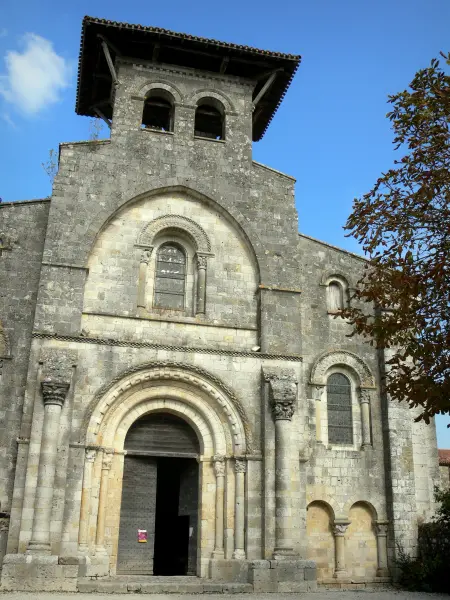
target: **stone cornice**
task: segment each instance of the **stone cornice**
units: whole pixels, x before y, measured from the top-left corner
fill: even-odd
[[[288,355],[264,353],[260,352],[218,349],[203,347],[177,346],[147,342],[143,342],[124,340],[119,340],[79,336],[62,335],[35,331],[31,336],[35,339],[43,339],[69,342],[69,343],[102,345],[119,347],[146,348],[160,350],[176,351],[186,353],[191,353],[195,352],[201,354],[242,357],[259,359],[278,360],[283,360],[291,362],[302,362],[302,356],[298,355]]]

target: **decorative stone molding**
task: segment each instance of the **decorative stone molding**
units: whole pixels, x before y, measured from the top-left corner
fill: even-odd
[[[247,471],[247,461],[244,459],[235,458],[235,462],[234,466],[235,468],[235,472],[238,473],[246,473]]]
[[[351,274],[345,273],[345,274],[339,271],[333,270],[327,270],[322,274],[319,286],[326,286],[334,280],[339,282],[344,285],[347,289],[351,289],[355,288],[355,283]]]
[[[51,405],[56,405],[62,407],[64,403],[69,387],[69,383],[63,382],[42,381],[41,384],[44,406]]]
[[[214,470],[216,478],[217,477],[224,477],[225,475],[225,456],[221,455],[215,455],[213,458]]]
[[[335,521],[332,527],[333,527],[333,532],[336,537],[340,536],[344,536],[350,523],[351,522],[343,521],[339,522]]]
[[[200,269],[206,269],[207,267],[207,261],[208,255],[201,254],[197,253],[196,255],[197,261],[197,268]]]
[[[86,448],[85,451],[85,460],[88,462],[93,463],[96,457],[97,453],[97,449],[93,448]]]
[[[135,366],[119,375],[96,393],[86,412],[82,428],[82,435],[86,435],[89,430],[89,424],[93,417],[94,413],[98,413],[99,420],[95,419],[97,431],[105,410],[128,389],[148,381],[162,380],[166,383],[172,378],[176,381],[184,381],[210,395],[224,409],[232,431],[239,436],[242,431],[242,449],[249,454],[253,452],[251,427],[244,408],[241,402],[230,388],[223,383],[220,379],[199,367],[183,363],[167,361],[158,361]]]
[[[359,391],[359,396],[361,405],[362,404],[370,404],[373,390],[371,389],[364,388],[360,388]]]
[[[137,93],[137,96],[145,99],[145,97],[150,91],[155,90],[164,90],[172,96],[175,103],[183,103],[183,97],[181,91],[174,84],[169,81],[163,80],[162,79],[158,81],[152,81],[145,84],[140,87]]]
[[[202,227],[191,219],[180,215],[164,215],[150,222],[144,227],[139,236],[137,243],[138,246],[153,247],[155,237],[161,232],[167,229],[178,230],[188,234],[192,240],[197,252],[210,254],[211,250],[211,244],[208,236]]]
[[[374,527],[376,535],[380,537],[386,537],[388,534],[389,522],[387,521],[375,521],[374,523]]]
[[[142,263],[148,264],[150,260],[153,248],[151,247],[144,249],[141,254],[140,261]]]
[[[77,351],[64,349],[48,348],[44,347],[41,351],[39,362],[42,364],[42,377],[43,381],[52,382],[70,382],[72,377],[73,368],[77,363],[78,354]]]
[[[359,381],[359,385],[363,388],[375,389],[375,380],[369,368],[361,358],[354,354],[345,350],[339,350],[326,353],[317,359],[311,371],[310,384],[317,386],[325,386],[328,371],[333,367],[343,365],[353,371],[356,375]]]
[[[232,103],[228,97],[220,91],[209,88],[204,88],[196,91],[186,99],[186,104],[193,106],[196,106],[201,99],[205,99],[212,98],[219,102],[223,107],[224,112],[229,114],[230,112],[234,113],[235,109]]]
[[[121,340],[117,339],[82,336],[76,336],[53,334],[36,331],[32,333],[32,337],[38,339],[47,339],[86,344],[100,345],[130,348],[148,348],[158,350],[165,350],[190,354],[197,353],[211,355],[245,357],[265,359],[282,360],[290,362],[302,362],[302,356],[293,354],[289,355],[265,353],[250,351],[228,350],[202,347],[178,346],[141,341]],[[208,323],[208,326],[214,326],[214,324]],[[94,313],[84,313],[88,315]]]
[[[312,385],[312,398],[315,400],[320,401],[325,391],[326,387],[325,385]]]
[[[114,453],[109,451],[105,451],[103,452],[102,461],[102,470],[110,470],[112,465],[113,454]]]
[[[270,397],[273,415],[275,420],[291,420],[295,411],[295,406],[297,395],[297,380],[294,372],[289,369],[282,369],[276,370],[268,369],[264,369],[264,375],[265,381],[269,383],[270,391]]]

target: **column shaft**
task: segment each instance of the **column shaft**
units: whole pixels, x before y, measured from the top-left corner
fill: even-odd
[[[236,474],[235,483],[235,549],[233,554],[233,558],[238,559],[245,559],[245,483],[246,461],[240,460],[236,460],[235,467]]]
[[[369,395],[367,391],[361,392],[361,415],[362,437],[362,446],[371,446],[371,437],[370,414],[370,404]]]
[[[275,553],[289,554],[293,554],[293,548],[291,536],[291,502],[290,493],[291,477],[290,472],[289,431],[290,421],[281,419],[275,420],[275,438],[276,450],[275,467],[276,513],[275,536]]]
[[[348,576],[346,568],[345,549],[345,533],[350,522],[339,522],[334,524],[335,546],[335,568],[334,577],[338,579],[346,578]]]
[[[206,309],[206,257],[198,257],[197,285],[197,314],[204,314]]]
[[[28,548],[30,552],[51,553],[50,536],[50,526],[56,465],[60,417],[61,411],[69,385],[64,383],[59,384],[50,382],[42,382],[42,389],[44,404],[44,415],[39,462],[32,531],[31,539]]]
[[[96,543],[96,554],[106,554],[106,550],[104,545],[105,537],[105,531],[106,513],[107,503],[108,485],[109,471],[111,466],[112,454],[104,453],[102,463],[99,498],[97,521],[96,538],[95,545]]]
[[[91,510],[91,496],[92,476],[93,464],[96,454],[96,450],[92,449],[86,449],[85,456],[81,501],[80,514],[79,539],[78,538],[80,552],[84,553],[88,551],[89,542],[88,538],[89,530],[89,523]]]
[[[216,456],[214,459],[214,467],[216,478],[216,490],[215,523],[215,546],[213,554],[213,557],[220,558],[224,558],[224,493],[225,471],[225,457],[221,456]]]
[[[388,522],[376,522],[377,556],[377,577],[389,577],[387,550],[387,544]]]
[[[150,259],[151,253],[151,248],[143,251],[141,257],[139,268],[138,290],[137,297],[137,303],[138,311],[142,310],[146,308],[146,297],[147,277],[147,273],[148,263]]]

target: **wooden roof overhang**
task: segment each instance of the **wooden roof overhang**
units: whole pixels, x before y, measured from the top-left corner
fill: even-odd
[[[255,84],[253,99],[257,101],[253,117],[253,140],[257,141],[262,138],[286,92],[300,63],[301,56],[267,51],[245,46],[222,42],[158,28],[117,22],[87,16],[83,18],[79,62],[76,107],[77,114],[94,117],[98,115],[97,106],[106,118],[112,118],[112,106],[109,101],[112,96],[113,80],[102,43],[106,42],[113,62],[118,55],[132,59],[173,65],[207,71],[214,73],[254,80]]]

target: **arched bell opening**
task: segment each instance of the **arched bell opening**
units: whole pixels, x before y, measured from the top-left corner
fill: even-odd
[[[117,572],[125,574],[162,575],[197,575],[198,536],[199,466],[200,444],[196,433],[189,423],[178,416],[167,412],[146,414],[132,424],[126,435],[124,445],[124,458],[118,548]]]

